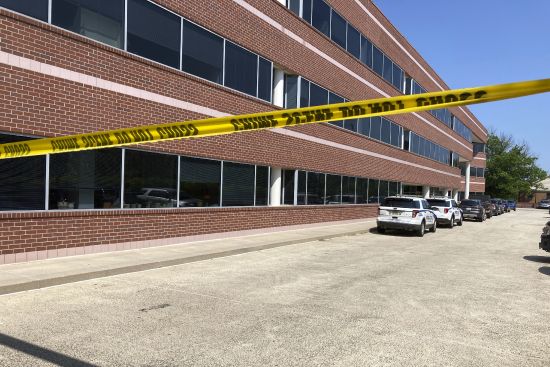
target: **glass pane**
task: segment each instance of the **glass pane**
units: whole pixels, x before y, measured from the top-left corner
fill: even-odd
[[[297,200],[297,204],[300,205],[305,205],[306,203],[306,172],[304,171],[299,171],[298,174],[298,179]]]
[[[89,209],[120,208],[121,172],[122,151],[118,149],[102,149],[98,150],[62,154],[55,154],[50,157],[50,178],[49,209]]]
[[[310,86],[310,82],[303,78],[299,78],[301,79],[300,92],[300,106],[298,107],[309,107],[310,105],[309,92]]]
[[[289,109],[292,108],[297,108],[298,106],[298,77],[293,75],[285,75],[285,107]]]
[[[310,83],[310,106],[313,106],[324,105],[328,104],[328,90],[325,89],[313,83]]]
[[[180,157],[180,207],[193,207],[216,206],[220,206],[220,194],[221,162],[219,161],[185,157]]]
[[[389,185],[389,196],[394,196],[399,195],[399,183],[397,182],[390,182]]]
[[[337,13],[333,10],[332,11],[331,35],[331,39],[343,48],[346,49],[346,33],[347,23],[344,18]]]
[[[410,147],[410,142],[409,137],[410,131],[408,130],[404,130],[402,135],[404,138],[403,145],[403,149],[407,151],[409,151]]]
[[[299,16],[300,14],[300,0],[288,0],[287,2],[287,6],[295,15]]]
[[[360,51],[361,49],[361,37],[359,32],[352,26],[348,23],[347,32],[347,48],[348,52],[349,52],[358,59],[360,59],[361,55]]]
[[[370,132],[370,118],[360,118],[358,121],[358,127],[357,132],[365,136],[369,136]]]
[[[321,173],[307,172],[307,205],[320,205],[324,204],[325,192],[325,174]]]
[[[311,23],[312,3],[311,5],[312,0],[302,0],[302,9],[303,7],[302,13],[303,11],[302,17],[306,22]]]
[[[393,67],[393,79],[392,77],[394,87],[400,91],[404,90],[403,89],[403,72],[401,68],[397,65],[394,62]]]
[[[378,75],[382,76],[383,74],[383,59],[384,57],[382,53],[377,47],[373,45],[373,69]]]
[[[371,122],[370,137],[377,140],[381,140],[381,133],[382,121],[381,117],[377,116],[379,117],[373,117],[371,118]]]
[[[282,176],[283,180],[283,204],[288,205],[294,205],[294,185],[295,181],[294,177],[295,171],[293,170],[283,170]]]
[[[157,6],[152,3],[145,0],[128,0],[128,27],[128,38],[127,45],[128,51],[175,68],[179,68],[180,54],[181,18],[172,13]]]
[[[25,158],[9,159],[0,160],[0,211],[31,210],[45,210],[45,202],[46,160],[45,156],[38,156]],[[27,140],[32,139],[27,137],[0,134],[0,144]]]
[[[225,85],[229,87],[250,95],[256,96],[256,89],[258,64],[258,56],[255,54],[226,40],[225,83]]]
[[[254,165],[224,162],[223,167],[223,183],[222,206],[254,206],[254,201],[255,169]]]
[[[269,167],[261,166],[256,166],[256,197],[255,206],[264,206],[268,204],[268,196],[270,184],[269,183]]]
[[[329,32],[330,30],[330,18],[331,8],[322,0],[313,0],[312,3],[313,7],[312,14],[312,20],[311,24],[321,32],[325,34],[326,36],[330,36]]]
[[[52,23],[55,25],[115,47],[120,48],[124,47],[124,0],[103,1],[91,0],[52,0]]]
[[[358,204],[362,204],[367,203],[369,195],[368,190],[368,181],[370,181],[366,178],[357,178],[356,195],[356,203]]]
[[[0,0],[0,6],[31,17],[47,22],[48,20],[48,0]]]
[[[216,35],[190,22],[183,20],[182,47],[182,70],[189,73],[222,85],[223,69],[223,39]]]
[[[272,63],[269,61],[259,56],[259,68],[258,89],[258,93],[257,97],[269,102],[271,101],[272,81]]]
[[[327,174],[326,181],[326,204],[340,204],[342,199],[341,198],[341,176],[337,175],[333,175]]]
[[[372,68],[372,43],[366,38],[361,35],[361,61],[366,65],[371,68]]]
[[[357,132],[358,126],[358,119],[347,119],[349,120],[344,120],[344,128],[351,131],[356,132]]]
[[[177,156],[156,153],[130,150],[126,150],[125,157],[124,208],[144,208],[177,207]]]
[[[379,203],[379,180],[373,179],[369,179],[368,192],[368,203]]]
[[[391,123],[391,144],[397,147],[400,147],[401,135],[401,130],[399,126],[393,123]]]
[[[387,82],[391,84],[392,83],[393,67],[393,63],[388,57],[384,55],[383,60],[384,58],[383,73],[383,77]]]
[[[328,103],[331,104],[337,103],[341,103],[345,101],[345,99],[341,97],[334,93],[330,92],[329,93],[329,99]],[[332,125],[344,128],[344,121],[340,120],[336,121],[334,121],[328,122]]]
[[[342,203],[347,204],[354,204],[355,202],[355,177],[342,176]]]
[[[380,180],[379,191],[379,202],[381,202],[388,196],[389,192],[389,182],[387,181]]]
[[[390,144],[391,142],[391,123],[388,119],[382,118],[381,138],[381,140],[385,143]]]

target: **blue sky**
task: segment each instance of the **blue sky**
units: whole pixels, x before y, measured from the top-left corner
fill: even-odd
[[[497,0],[467,0],[457,1],[423,0],[410,1],[402,0],[374,0],[374,2],[388,18],[419,52],[451,88],[471,87],[535,79],[550,78],[550,1],[540,0],[507,1]],[[470,106],[472,111],[489,130],[512,135],[517,142],[527,142],[533,154],[539,157],[538,165],[550,173],[550,93]]]

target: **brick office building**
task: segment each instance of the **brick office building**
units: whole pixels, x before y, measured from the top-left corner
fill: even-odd
[[[0,0],[0,63],[1,77],[0,143],[21,140],[174,121],[254,112],[449,89],[445,83],[375,6],[368,0],[221,0],[217,1],[137,0]],[[164,244],[209,234],[296,225],[357,220],[375,216],[380,198],[393,194],[454,195],[484,191],[486,129],[466,107],[410,114],[297,127],[131,147],[0,161],[0,263]]]

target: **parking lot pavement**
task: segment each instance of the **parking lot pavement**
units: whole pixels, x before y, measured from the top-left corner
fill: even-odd
[[[538,250],[539,235],[549,216],[547,211],[520,210],[481,223],[466,222],[463,227],[443,228],[422,238],[404,234],[365,234],[306,243],[147,271],[116,276],[21,293],[0,296],[0,365],[123,366],[424,366],[440,365],[463,366],[549,366],[550,359],[550,254]]]

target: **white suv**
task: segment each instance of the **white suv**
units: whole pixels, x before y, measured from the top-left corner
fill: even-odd
[[[377,219],[377,229],[379,233],[383,233],[388,229],[393,229],[415,231],[421,238],[424,234],[427,227],[431,232],[435,232],[437,225],[436,217],[429,204],[425,199],[414,197],[399,197],[389,197],[385,198],[379,209],[379,215]]]
[[[455,224],[462,226],[463,222],[463,218],[462,211],[458,207],[458,205],[455,200],[447,198],[431,198],[427,200],[431,207],[436,217],[438,224],[443,224],[447,225],[451,228],[453,228]]]

